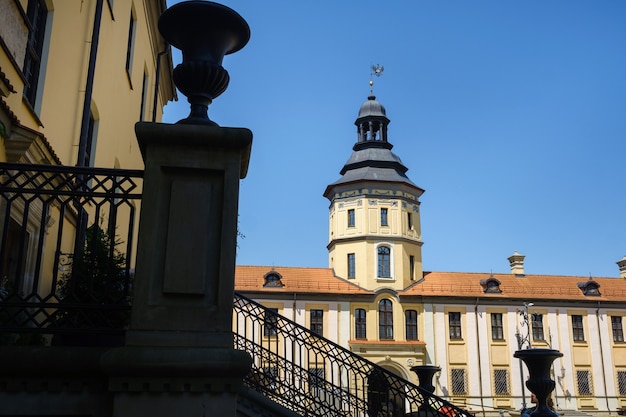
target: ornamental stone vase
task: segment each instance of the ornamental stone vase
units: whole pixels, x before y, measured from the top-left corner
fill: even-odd
[[[410,368],[412,372],[415,372],[418,378],[418,386],[431,394],[435,391],[435,387],[432,382],[435,373],[442,371],[439,366],[431,365],[418,365]],[[424,410],[429,409],[428,399],[420,407],[420,411]]]
[[[547,399],[555,387],[555,381],[550,378],[550,369],[554,360],[563,356],[563,353],[553,349],[546,349],[536,348],[515,351],[514,357],[521,359],[526,365],[529,372],[529,378],[526,382],[527,388],[536,395],[537,401],[536,408],[531,414],[532,417],[553,417],[559,415],[547,406]]]
[[[228,73],[222,66],[223,56],[239,51],[246,45],[250,38],[250,29],[245,20],[235,11],[221,4],[202,0],[192,0],[176,4],[166,10],[161,16],[158,23],[159,31],[168,43],[182,51],[183,61],[174,69],[173,79],[176,86],[188,99],[191,109],[189,116],[177,122],[183,124],[200,124],[218,126],[208,118],[208,105],[226,90],[230,79]]]

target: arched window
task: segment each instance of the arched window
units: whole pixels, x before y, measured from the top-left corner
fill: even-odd
[[[355,339],[366,339],[366,310],[359,308],[355,310]]]
[[[406,340],[418,340],[417,325],[417,310],[405,310],[406,336]]]
[[[387,278],[391,277],[391,264],[390,260],[391,256],[391,251],[389,247],[385,246],[379,246],[378,249],[378,278]]]
[[[379,301],[379,340],[389,340],[393,339],[393,309],[391,301],[387,299]]]

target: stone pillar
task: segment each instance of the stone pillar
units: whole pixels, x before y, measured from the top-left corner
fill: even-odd
[[[136,133],[145,162],[144,185],[131,323],[125,346],[110,351],[102,357],[102,368],[109,376],[109,388],[115,393],[114,416],[119,417],[149,415],[153,417],[205,415],[235,416],[236,396],[251,365],[249,354],[233,349],[232,318],[239,182],[246,174],[253,135],[248,129],[226,128],[205,125],[137,123]]]
[[[208,105],[228,87],[229,75],[222,65],[223,55],[239,51],[249,41],[250,31],[244,19],[233,10],[217,3],[202,1],[187,1],[172,5],[159,18],[159,30],[168,43],[182,50],[183,62],[174,69],[174,82],[190,103],[190,115],[176,124],[137,123],[136,132],[145,165],[144,182],[130,328],[126,336],[126,346],[109,351],[101,359],[102,368],[109,377],[109,388],[114,394],[113,415],[117,417],[147,416],[156,417],[183,416],[236,416],[237,395],[251,366],[251,358],[246,352],[234,350],[232,328],[234,280],[239,188],[239,180],[246,176],[253,134],[247,129],[222,128],[208,118]]]

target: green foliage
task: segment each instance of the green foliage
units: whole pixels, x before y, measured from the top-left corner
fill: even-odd
[[[131,282],[126,273],[126,256],[116,248],[121,242],[116,240],[100,227],[95,224],[87,229],[84,245],[81,251],[72,255],[72,269],[61,277],[59,284],[62,305],[57,316],[57,323],[63,327],[78,328],[123,328],[128,324],[129,316],[128,307],[131,301]]]

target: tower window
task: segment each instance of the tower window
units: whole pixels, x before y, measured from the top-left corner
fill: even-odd
[[[381,226],[388,226],[388,209],[386,208],[381,208],[380,210],[381,222]]]
[[[389,247],[385,246],[380,246],[378,249],[378,278],[387,278],[391,277],[390,264],[390,257],[391,251]]]
[[[408,228],[410,231],[413,227],[413,223],[412,214],[411,212],[407,212],[407,222]]]
[[[393,309],[391,301],[387,299],[379,301],[379,340],[393,340]]]
[[[348,227],[355,227],[355,213],[354,209],[349,209],[348,212]]]
[[[408,310],[405,312],[406,332],[406,340],[418,340],[417,325],[417,310]]]
[[[347,265],[348,273],[348,278],[354,278],[356,277],[355,268],[356,270],[355,258],[355,254],[350,252],[347,256],[347,260],[348,266]]]
[[[366,339],[366,310],[359,308],[355,310],[355,339]]]
[[[415,280],[415,257],[412,255],[410,255],[409,258],[409,275],[411,280]]]

